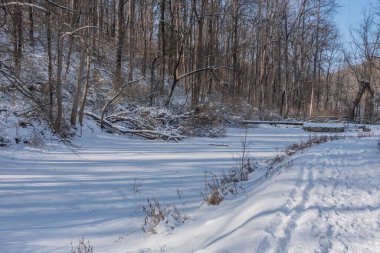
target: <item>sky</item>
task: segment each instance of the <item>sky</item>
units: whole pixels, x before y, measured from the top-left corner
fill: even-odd
[[[376,3],[378,0],[337,0],[339,7],[335,19],[338,27],[343,37],[344,44],[349,45],[351,39],[350,33],[350,29],[358,26],[361,21],[363,14],[364,10],[370,8],[372,4]]]

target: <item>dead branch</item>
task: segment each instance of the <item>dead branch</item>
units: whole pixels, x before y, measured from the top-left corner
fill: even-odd
[[[102,124],[102,128],[106,129],[106,131],[113,133],[134,135],[142,137],[146,139],[155,140],[160,139],[168,141],[172,140],[175,141],[179,141],[185,138],[184,136],[176,135],[171,135],[151,130],[136,129],[130,130],[132,129],[127,129],[123,127],[119,126],[113,124],[107,120],[103,119],[103,120],[98,116],[92,113],[88,112],[85,113],[85,114],[95,120],[100,124]]]
[[[40,6],[33,4],[29,3],[13,2],[10,2],[6,3],[0,4],[0,7],[14,6],[27,7],[31,7],[35,9],[41,10],[47,12],[48,12],[48,10]]]
[[[122,93],[127,86],[133,83],[135,83],[143,79],[145,77],[143,76],[138,79],[129,81],[122,86],[117,92],[104,106],[101,112],[100,121],[100,126],[103,127],[103,125],[104,115],[107,109]]]

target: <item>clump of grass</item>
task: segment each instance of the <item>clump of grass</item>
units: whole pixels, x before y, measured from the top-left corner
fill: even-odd
[[[142,184],[143,183],[138,182],[136,178],[134,178],[134,179],[131,191],[132,191],[132,193],[136,194],[141,192]]]
[[[253,173],[259,165],[256,160],[249,156],[248,148],[249,144],[247,140],[247,131],[242,141],[242,149],[240,154],[238,158],[234,159],[234,166],[226,173],[219,177],[214,174],[205,171],[205,183],[204,181],[205,189],[201,194],[205,203],[209,205],[219,205],[226,197],[230,195],[235,196],[243,190],[242,182],[248,180],[249,174]]]
[[[71,242],[71,253],[94,253],[94,249],[89,240],[85,240],[83,236],[79,241],[78,245],[75,248]]]
[[[161,221],[165,220],[165,215],[166,211],[164,207],[161,206],[159,202],[155,199],[151,199],[147,199],[148,204],[144,206],[143,207],[143,211],[145,214],[144,223],[142,227],[143,231],[148,233],[155,234],[157,233],[156,228]]]
[[[142,230],[146,233],[157,234],[157,227],[160,223],[164,221],[166,226],[171,229],[175,229],[175,227],[186,222],[190,218],[184,214],[174,205],[169,205],[165,206],[161,205],[157,199],[153,198],[151,199],[147,199],[147,205],[143,205],[143,211],[145,215],[144,222],[142,226]]]
[[[205,203],[209,205],[218,205],[225,199],[229,196],[235,196],[240,193],[243,189],[242,184],[238,184],[241,182],[240,178],[237,174],[232,171],[225,173],[221,176],[218,176],[212,173],[205,171],[205,184],[204,182],[205,187],[201,194]]]
[[[366,138],[375,137],[379,135],[379,134],[373,131],[372,132],[367,130],[368,131],[363,130],[362,131],[358,131],[357,133],[357,137],[360,138]]]
[[[204,183],[205,187],[204,191],[201,191],[201,194],[205,203],[209,205],[219,205],[224,199],[226,187],[226,182],[222,180],[214,174],[206,172],[205,170],[204,177]]]

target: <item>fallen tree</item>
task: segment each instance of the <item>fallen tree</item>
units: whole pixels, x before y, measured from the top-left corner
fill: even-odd
[[[184,136],[178,135],[168,134],[161,132],[145,129],[130,129],[120,126],[116,125],[105,119],[101,120],[101,117],[95,114],[88,112],[84,113],[91,118],[97,121],[107,132],[121,134],[125,134],[134,135],[142,137],[146,139],[154,140],[179,141],[185,138]]]
[[[135,83],[143,79],[145,77],[143,76],[138,79],[130,81],[124,84],[116,93],[104,106],[102,109],[100,119],[100,126],[103,127],[103,122],[105,114],[109,106],[113,103],[120,97],[127,86],[131,84]]]

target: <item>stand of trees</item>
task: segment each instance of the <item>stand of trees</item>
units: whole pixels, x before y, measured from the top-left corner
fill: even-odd
[[[343,65],[336,27],[331,19],[338,7],[335,0],[138,0],[0,0],[0,31],[2,38],[0,50],[5,57],[1,58],[2,74],[27,83],[28,70],[25,66],[29,53],[40,52],[45,56],[46,96],[44,103],[46,116],[58,132],[61,128],[64,111],[71,111],[70,120],[72,126],[82,122],[89,87],[94,84],[98,76],[104,74],[111,76],[114,94],[124,94],[126,85],[142,78],[149,88],[146,94],[151,105],[170,106],[173,93],[180,87],[191,97],[190,107],[194,107],[215,97],[226,100],[241,99],[261,110],[267,109],[276,111],[281,115],[311,116],[323,110],[341,109],[344,103],[349,103],[344,90],[342,69],[347,68],[347,63]],[[69,85],[73,86],[71,109],[62,107],[62,89]],[[76,70],[74,83],[69,77],[72,68]],[[347,61],[351,67],[355,68],[354,63]]]

